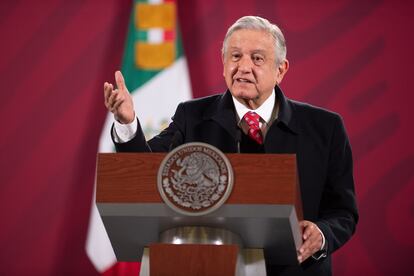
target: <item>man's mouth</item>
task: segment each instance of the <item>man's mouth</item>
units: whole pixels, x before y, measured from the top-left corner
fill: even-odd
[[[250,80],[245,78],[235,78],[235,81],[241,83],[252,83],[254,82]]]

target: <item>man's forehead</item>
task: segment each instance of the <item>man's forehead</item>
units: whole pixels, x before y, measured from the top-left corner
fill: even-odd
[[[263,37],[271,37],[271,35],[268,31],[259,29],[240,29],[236,30],[231,34],[229,38],[236,37],[254,37],[258,36]]]
[[[227,50],[230,51],[241,51],[254,52],[261,53],[274,52],[274,50],[275,44],[271,38],[267,39],[262,37],[248,38],[244,37],[240,38],[241,37],[235,37],[234,39],[230,38],[227,45]]]
[[[269,52],[270,49],[266,48],[263,48],[258,46],[256,47],[246,49],[250,51],[248,52],[257,53],[264,53]],[[241,51],[246,50],[245,47],[231,46],[229,46],[228,49],[230,51]]]
[[[236,45],[248,43],[259,44],[264,44],[262,43],[270,44],[268,43],[273,44],[274,39],[273,38],[271,34],[263,30],[261,30],[241,29],[236,31],[230,35],[228,39],[228,43],[231,45]]]

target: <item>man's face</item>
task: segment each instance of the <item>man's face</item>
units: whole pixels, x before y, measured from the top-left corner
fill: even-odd
[[[227,86],[234,97],[243,104],[253,109],[259,107],[271,94],[275,85],[279,83],[282,79],[284,74],[287,70],[287,62],[283,63],[286,67],[280,66],[276,66],[275,45],[274,41],[271,35],[264,31],[245,29],[235,31],[228,39],[227,44],[223,58],[223,65],[224,69],[223,73]]]

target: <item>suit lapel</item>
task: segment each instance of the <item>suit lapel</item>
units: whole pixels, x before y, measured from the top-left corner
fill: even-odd
[[[203,115],[203,119],[198,126],[197,131],[200,135],[199,140],[209,143],[219,148],[225,152],[236,152],[237,148],[237,134],[239,130],[237,125],[236,114],[231,94],[228,90],[218,98],[214,103],[207,107]],[[277,101],[279,102],[279,114],[278,118],[269,129],[264,142],[265,152],[270,153],[297,153],[297,144],[299,132],[294,112],[291,105],[278,86],[275,87]]]
[[[218,100],[216,104],[211,105],[204,114],[203,119],[206,120],[212,120],[221,126],[222,130],[226,132],[234,139],[236,139],[236,135],[238,127],[237,126],[236,116],[234,108],[233,100],[231,96],[231,93],[227,90]]]
[[[297,153],[298,147],[298,140],[299,130],[294,111],[290,102],[284,95],[280,88],[277,86],[275,87],[276,97],[277,101],[279,105],[279,111],[278,118],[270,127],[265,138],[264,144],[265,148],[265,152],[270,153]]]

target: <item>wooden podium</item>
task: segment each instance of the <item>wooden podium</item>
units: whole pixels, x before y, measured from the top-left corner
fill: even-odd
[[[175,212],[163,202],[157,188],[157,175],[160,164],[167,154],[161,153],[99,153],[97,161],[97,180],[96,203],[116,255],[119,261],[139,261],[143,255],[144,249],[149,260],[149,269],[153,275],[244,275],[244,270],[240,267],[242,256],[246,256],[258,249],[264,249],[264,256],[267,263],[297,265],[297,250],[301,245],[301,236],[297,220],[302,218],[302,210],[295,155],[291,154],[226,154],[233,168],[234,174],[234,185],[233,190],[226,203],[217,210],[204,216],[186,216]],[[173,229],[186,229],[186,227],[197,227],[197,229],[214,229],[234,234],[233,242],[207,244],[203,242],[174,242],[165,238]]]

